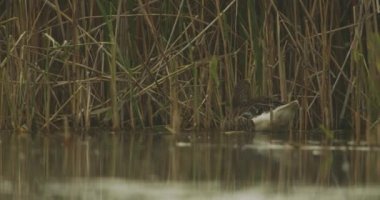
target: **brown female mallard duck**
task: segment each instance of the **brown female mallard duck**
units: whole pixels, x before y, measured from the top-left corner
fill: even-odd
[[[293,119],[299,107],[299,104],[297,100],[292,101],[288,103],[284,103],[273,99],[268,97],[251,98],[250,91],[250,83],[245,80],[238,82],[234,90],[233,103],[233,111],[232,128],[237,129],[242,129],[252,131],[260,131],[287,130]]]

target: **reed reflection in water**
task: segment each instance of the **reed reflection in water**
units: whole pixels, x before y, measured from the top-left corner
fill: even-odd
[[[0,199],[68,199],[72,198],[81,199],[137,199],[143,199],[155,197],[155,199],[205,199],[210,197],[218,199],[222,197],[245,199],[254,196],[262,200],[269,196],[278,195],[283,199],[309,196],[343,198],[346,194],[353,198],[365,195],[370,198],[380,196],[380,192],[376,189],[380,182],[380,151],[378,147],[341,145],[327,146],[306,144],[301,145],[266,137],[253,137],[249,135],[193,134],[176,137],[170,135],[151,133],[124,133],[115,135],[95,132],[90,134],[74,134],[70,141],[65,142],[60,135],[46,136],[39,134],[35,136],[0,133]]]

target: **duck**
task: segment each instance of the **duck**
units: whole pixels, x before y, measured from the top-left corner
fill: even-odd
[[[251,98],[250,91],[250,83],[246,80],[241,80],[235,85],[234,92],[232,102],[232,129],[242,129],[249,132],[284,131],[288,130],[300,106],[298,100],[295,100],[285,103],[270,97],[261,97]],[[231,128],[231,124],[229,127]]]

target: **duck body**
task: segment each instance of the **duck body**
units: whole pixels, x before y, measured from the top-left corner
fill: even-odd
[[[282,130],[287,130],[289,127],[299,107],[299,104],[297,100],[290,102],[277,107],[276,108],[272,110],[266,111],[258,115],[252,117],[251,119],[254,126],[254,130],[257,131],[261,131]]]
[[[250,98],[249,90],[250,86],[249,82],[244,80],[238,83],[235,88],[233,99],[233,116],[234,129],[241,129],[251,131],[283,131],[288,129],[294,118],[299,108],[299,104],[297,100],[292,101],[288,103],[284,103],[275,99],[267,97],[262,97]]]

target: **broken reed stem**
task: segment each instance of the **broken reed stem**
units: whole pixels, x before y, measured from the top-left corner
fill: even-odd
[[[232,89],[238,80],[247,79],[253,84],[254,96],[268,95],[278,97],[285,102],[295,98],[301,101],[300,119],[295,122],[298,128],[305,130],[318,128],[321,123],[326,128],[342,128],[354,130],[356,140],[362,138],[365,131],[368,142],[370,137],[368,130],[378,118],[378,109],[377,90],[378,80],[377,59],[367,53],[380,54],[378,48],[368,49],[374,39],[361,33],[378,35],[376,1],[354,1],[341,5],[333,1],[295,1],[289,4],[273,1],[216,1],[199,2],[165,0],[162,4],[139,1],[135,2],[90,0],[85,3],[76,0],[70,3],[46,2],[37,0],[34,4],[14,1],[8,2],[9,8],[0,7],[3,14],[0,33],[0,72],[0,115],[0,129],[18,128],[24,124],[47,128],[62,126],[62,116],[68,116],[69,124],[75,127],[107,126],[114,129],[169,125],[176,132],[186,129],[218,128],[231,109]],[[47,13],[54,13],[58,17],[50,18]],[[42,9],[34,9],[44,4]]]

